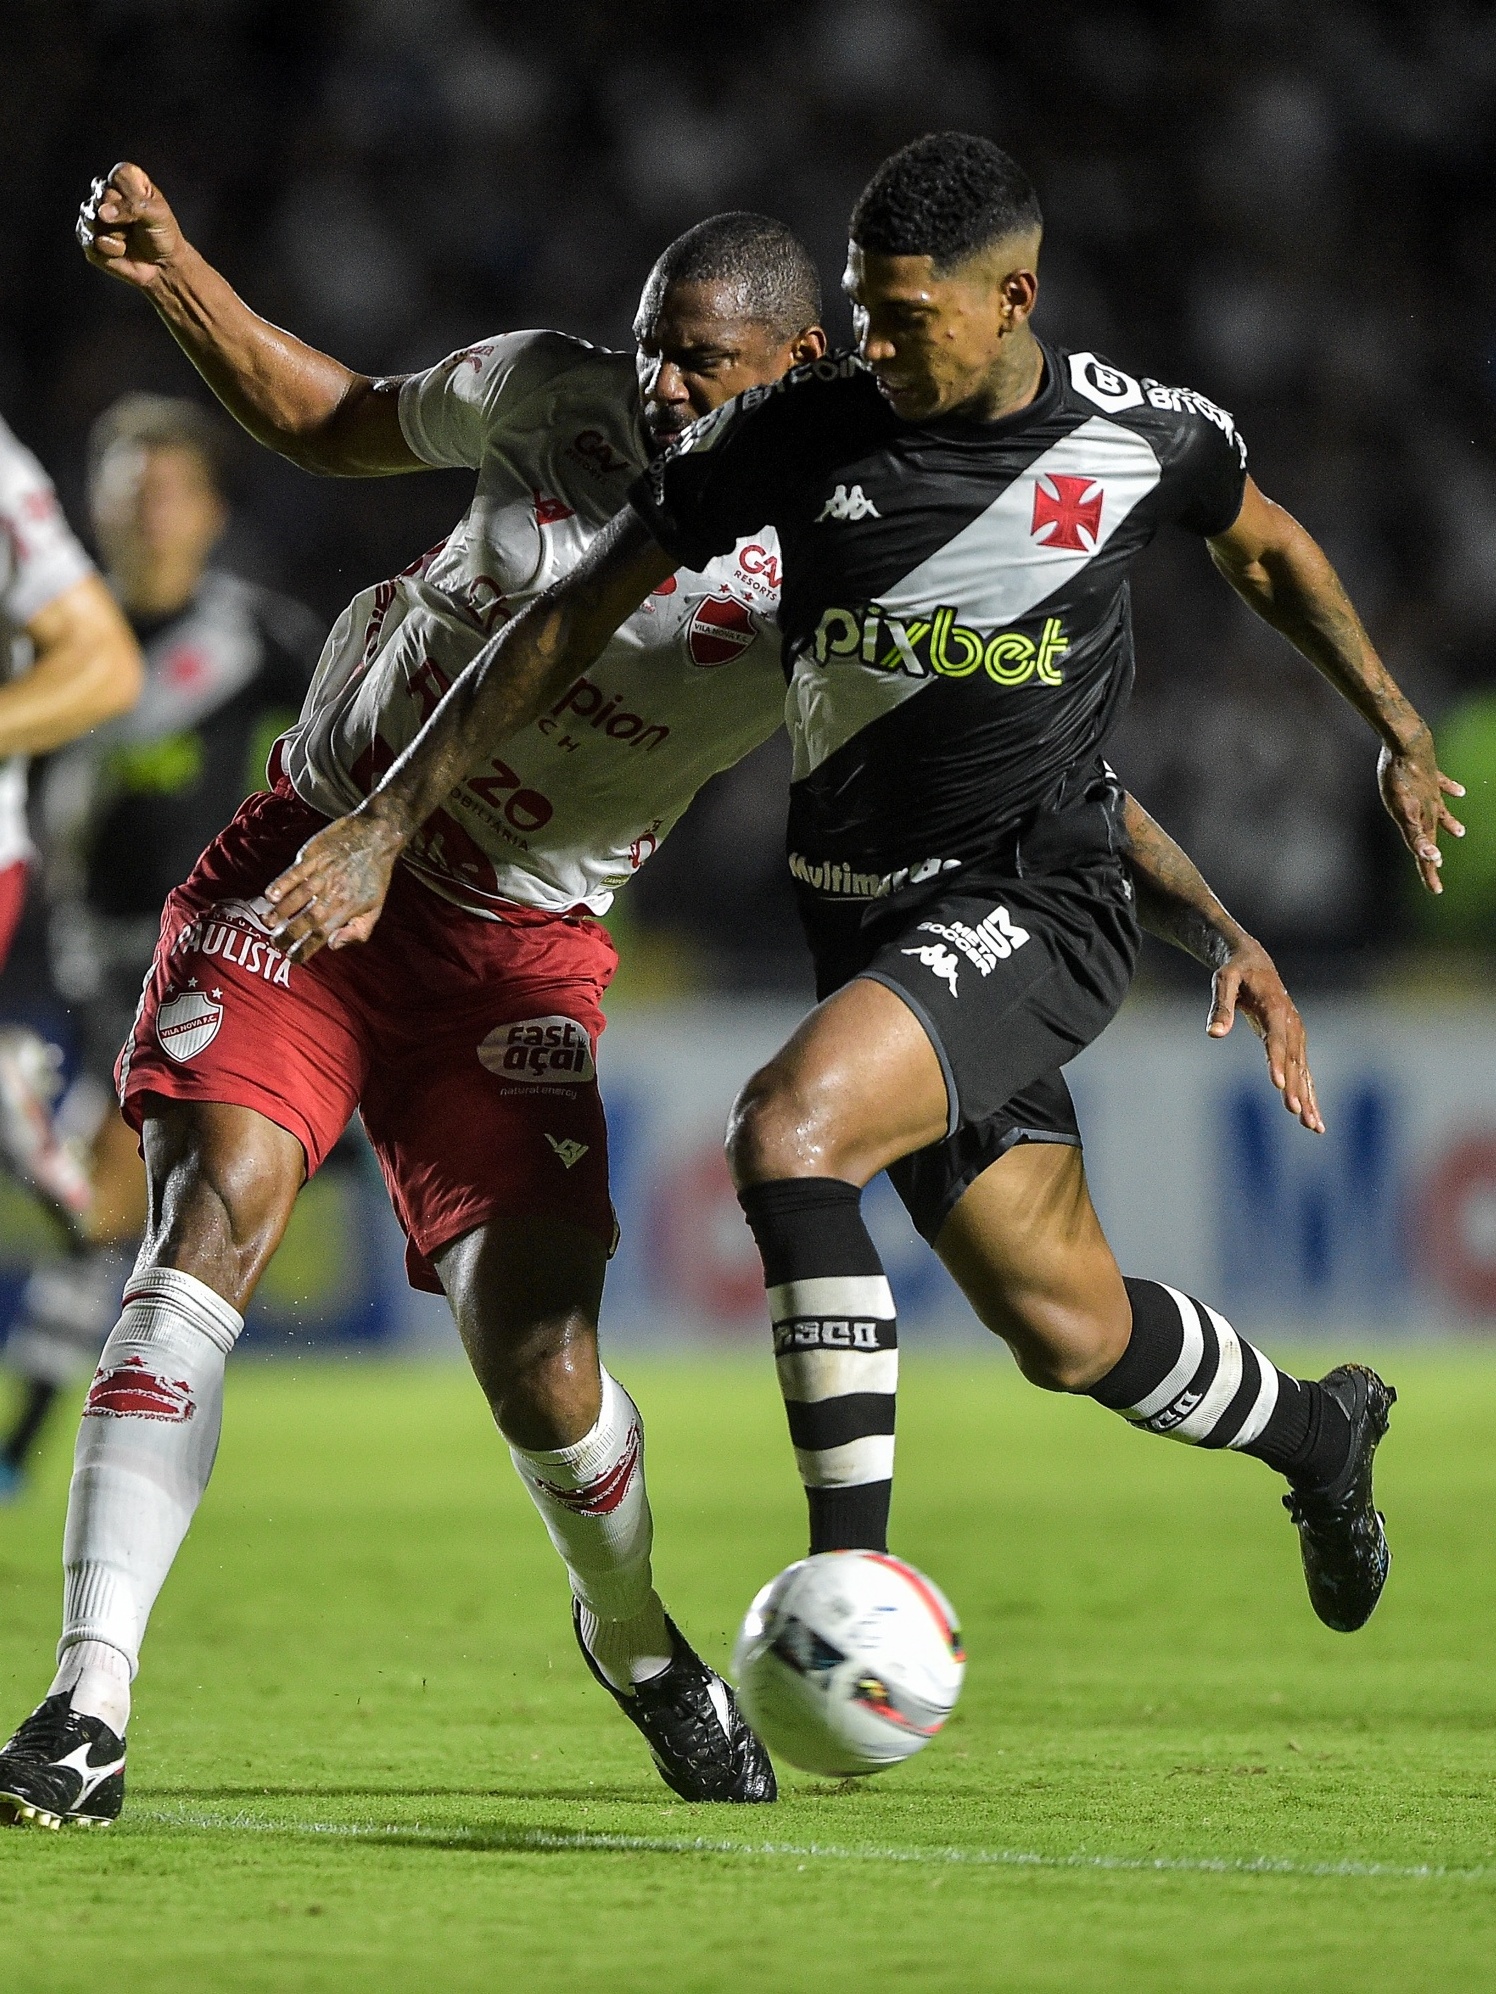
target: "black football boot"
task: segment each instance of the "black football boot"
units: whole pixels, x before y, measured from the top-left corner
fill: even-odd
[[[1375,1608],[1387,1578],[1391,1559],[1382,1516],[1375,1508],[1373,1494],[1373,1459],[1378,1443],[1385,1433],[1396,1394],[1370,1367],[1355,1363],[1335,1367],[1319,1383],[1345,1412],[1352,1431],[1348,1462],[1336,1481],[1322,1487],[1294,1487],[1282,1500],[1299,1531],[1303,1564],[1311,1603],[1320,1620],[1335,1631],[1352,1632],[1363,1626]]]
[[[573,1629],[588,1669],[645,1737],[665,1784],[687,1801],[756,1803],[776,1801],[777,1783],[769,1757],[740,1711],[729,1685],[698,1657],[667,1614],[666,1622],[673,1646],[673,1660],[664,1671],[626,1694],[615,1689],[598,1667],[582,1639],[579,1605],[573,1600]]]
[[[73,1712],[67,1691],[49,1697],[25,1720],[0,1753],[0,1825],[41,1827],[55,1831],[66,1825],[94,1827],[111,1824],[120,1814],[124,1793],[125,1741],[98,1718]]]

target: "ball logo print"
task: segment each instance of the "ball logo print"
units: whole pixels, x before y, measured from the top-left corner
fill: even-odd
[[[768,1748],[806,1771],[843,1776],[868,1774],[901,1762],[922,1749],[947,1722],[960,1693],[966,1659],[953,1611],[938,1586],[912,1567],[886,1554],[862,1550],[821,1553],[790,1566],[758,1594],[745,1617],[735,1646],[734,1669],[745,1713]]]
[[[595,1081],[596,1073],[590,1039],[583,1025],[568,1017],[557,1015],[513,1022],[494,1028],[476,1049],[480,1064],[500,1078],[536,1086],[574,1086]]]
[[[159,1006],[156,1022],[156,1035],[162,1050],[176,1063],[187,1063],[206,1048],[216,1036],[223,1018],[223,1007],[202,991],[190,988]]]
[[[751,614],[746,606],[733,597],[713,597],[699,604],[690,621],[687,633],[687,647],[693,663],[702,669],[714,669],[735,659],[753,643],[756,633]]]

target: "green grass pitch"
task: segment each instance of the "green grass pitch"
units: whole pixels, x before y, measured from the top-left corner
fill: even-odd
[[[300,1362],[235,1368],[217,1478],[156,1613],[138,1691],[126,1818],[107,1834],[0,1834],[0,1940],[9,1986],[40,1990],[506,1989],[531,1994],[914,1989],[1404,1994],[1496,1986],[1495,1363],[1477,1352],[1387,1359],[1402,1396],[1378,1481],[1397,1555],[1387,1600],[1362,1636],[1332,1636],[1311,1618],[1275,1480],[1254,1463],[1149,1441],[1089,1404],[1034,1393],[1004,1362],[907,1361],[894,1544],[943,1583],[961,1610],[971,1661],[958,1716],[924,1756],[877,1781],[836,1785],[789,1773],[776,1809],[691,1808],[673,1800],[571,1649],[563,1578],[468,1377],[454,1368]],[[800,1549],[801,1507],[768,1362],[656,1359],[619,1365],[647,1413],[661,1589],[700,1647],[720,1663],[751,1591]],[[58,1432],[33,1495],[0,1518],[0,1719],[18,1720],[48,1679],[69,1436]]]

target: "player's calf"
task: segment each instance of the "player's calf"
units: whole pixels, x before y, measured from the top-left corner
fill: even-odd
[[[858,1186],[832,1178],[806,1177],[748,1185],[739,1196],[763,1259],[779,1380],[809,1511],[811,1554],[842,1549],[886,1551],[894,1456],[898,1355],[895,1305],[880,1259],[862,1218]]]
[[[1319,1381],[1297,1379],[1281,1370],[1211,1307],[1157,1282],[1128,1279],[1133,1329],[1125,1352],[1109,1372],[1089,1388],[1089,1395],[1146,1431],[1207,1448],[1228,1447],[1254,1456],[1285,1475],[1292,1487],[1284,1502],[1298,1528],[1311,1602],[1322,1621],[1339,1631],[1353,1631],[1367,1620],[1384,1586],[1390,1562],[1383,1521],[1374,1507],[1371,1460],[1396,1394],[1365,1366],[1341,1366]]]

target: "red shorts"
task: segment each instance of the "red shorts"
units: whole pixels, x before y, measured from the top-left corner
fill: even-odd
[[[320,1166],[358,1107],[408,1241],[407,1270],[413,1286],[441,1293],[431,1258],[460,1235],[494,1217],[552,1217],[571,1221],[612,1244],[605,1122],[595,1074],[596,1043],[605,1023],[599,1003],[617,965],[607,930],[592,920],[515,907],[494,921],[452,906],[398,867],[372,940],[292,966],[268,941],[262,892],[325,819],[284,788],[251,797],[166,903],[153,969],[115,1073],[123,1112],[138,1132],[153,1097],[233,1104],[256,1110],[301,1140],[309,1175]]]
[[[5,965],[24,908],[29,872],[28,861],[20,860],[0,869],[0,969]]]

